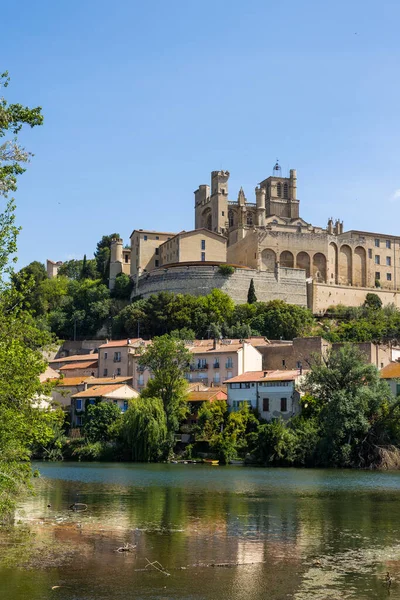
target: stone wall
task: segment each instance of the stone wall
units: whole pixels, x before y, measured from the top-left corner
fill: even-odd
[[[308,283],[308,284],[308,305],[314,314],[323,314],[329,307],[341,304],[347,306],[359,306],[363,304],[368,293],[373,293],[377,295],[381,298],[383,305],[393,304],[400,309],[400,291],[383,290],[379,288],[374,288],[354,287],[342,285],[332,285],[313,282]]]
[[[241,304],[247,302],[247,295],[251,279],[253,279],[258,300],[265,302],[276,299],[301,306],[307,306],[306,282],[304,270],[286,268],[276,268],[275,272],[264,272],[251,269],[236,268],[234,273],[229,276],[222,275],[219,271],[219,265],[183,265],[162,269],[157,269],[143,275],[139,278],[132,295],[140,295],[145,298],[162,291],[169,291],[175,293],[189,293],[195,295],[206,295],[215,288],[220,289],[231,296],[235,303]]]

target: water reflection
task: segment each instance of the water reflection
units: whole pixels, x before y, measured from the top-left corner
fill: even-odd
[[[175,598],[212,599],[313,598],[385,598],[388,593],[383,583],[383,574],[388,569],[400,582],[400,474],[294,470],[274,470],[173,465],[66,465],[41,465],[44,478],[36,481],[37,495],[24,501],[17,517],[22,524],[13,531],[0,533],[0,597],[18,600],[54,597],[53,585],[58,585],[56,597],[64,599]],[[67,508],[75,502],[87,503],[89,511],[75,514]],[[160,562],[169,572],[169,576],[147,567],[147,560]],[[119,554],[114,550],[126,542],[137,546],[133,553]],[[399,598],[400,585],[395,580],[390,597]]]

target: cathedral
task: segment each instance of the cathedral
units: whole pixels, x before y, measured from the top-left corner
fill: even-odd
[[[134,229],[130,237],[130,245],[124,247],[121,239],[113,241],[111,246],[110,287],[114,286],[116,277],[121,273],[129,274],[134,283],[133,296],[147,297],[153,293],[165,290],[181,293],[206,294],[216,287],[225,290],[237,302],[245,302],[250,279],[254,280],[259,300],[267,301],[275,298],[308,307],[316,314],[322,314],[328,307],[340,304],[356,306],[364,302],[367,293],[372,291],[380,296],[384,304],[400,305],[400,237],[355,230],[344,231],[343,222],[329,218],[326,227],[315,226],[300,217],[300,202],[297,196],[297,170],[291,169],[288,177],[283,176],[278,162],[273,166],[272,175],[262,180],[255,188],[255,201],[249,201],[241,187],[236,200],[230,200],[228,191],[229,171],[221,170],[211,172],[211,185],[201,184],[195,192],[195,229],[176,233]],[[235,271],[228,280],[220,267],[225,264],[232,265]]]
[[[297,196],[297,171],[291,168],[289,177],[282,177],[280,165],[276,163],[271,176],[263,180],[255,189],[255,202],[248,202],[242,187],[235,202],[230,200],[228,194],[229,171],[214,171],[211,175],[211,187],[202,184],[195,192],[195,227],[208,229],[227,237],[227,262],[243,265],[261,271],[273,271],[276,266],[301,269],[305,270],[307,279],[312,278],[315,282],[336,285],[377,288],[397,290],[400,273],[400,237],[352,230],[344,232],[342,221],[329,219],[326,228],[318,227],[308,223],[300,217],[300,202]]]

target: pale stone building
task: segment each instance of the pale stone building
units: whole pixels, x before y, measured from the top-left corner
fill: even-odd
[[[214,267],[226,262],[244,270],[241,283],[237,280],[232,291],[235,301],[243,301],[251,277],[259,291],[258,298],[265,301],[276,298],[301,305],[307,304],[316,313],[324,312],[328,306],[340,304],[357,305],[364,303],[366,294],[372,290],[379,294],[384,304],[393,303],[400,307],[400,237],[356,230],[344,231],[343,221],[329,219],[326,227],[315,226],[302,219],[300,213],[300,202],[297,196],[297,170],[291,169],[288,177],[284,177],[277,162],[271,176],[264,179],[255,187],[255,201],[248,201],[245,192],[241,187],[236,201],[229,199],[229,172],[224,170],[211,172],[211,186],[202,183],[195,192],[195,230],[178,234],[136,230],[131,234],[131,248],[122,257],[122,240],[116,240],[112,247],[112,253],[110,286],[114,284],[115,272],[127,272],[130,262],[130,273],[135,282],[134,296],[140,294],[144,297],[162,290],[190,292],[186,284],[191,275],[190,268],[199,268],[202,274],[203,288],[199,293],[207,293],[213,287],[226,287],[203,262],[213,263]],[[191,280],[189,287],[196,293],[196,282]],[[188,270],[183,274],[182,267],[184,262]],[[300,272],[304,274],[302,282],[298,279]],[[205,253],[201,248],[203,243],[207,245]]]

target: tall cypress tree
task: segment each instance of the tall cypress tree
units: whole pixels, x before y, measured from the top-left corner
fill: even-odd
[[[255,292],[255,288],[253,279],[252,277],[250,284],[248,292],[247,301],[250,304],[256,303],[257,301],[257,297]]]

